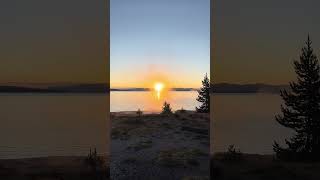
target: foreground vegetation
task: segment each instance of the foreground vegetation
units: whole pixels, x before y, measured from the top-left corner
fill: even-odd
[[[163,108],[163,113],[157,114],[145,114],[140,111],[129,113],[112,113],[112,118],[111,171],[111,178],[114,179],[178,179],[209,179],[209,123],[209,114],[205,113],[198,113],[181,109],[175,112],[171,110],[170,104],[167,103]]]

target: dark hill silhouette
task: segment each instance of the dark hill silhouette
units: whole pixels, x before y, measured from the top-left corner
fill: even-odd
[[[5,93],[104,93],[108,92],[109,88],[107,84],[79,84],[75,85],[65,85],[61,86],[57,85],[44,87],[39,87],[35,86],[31,87],[14,85],[0,85],[0,92]]]
[[[259,83],[253,84],[239,84],[224,83],[220,83],[213,85],[212,88],[211,87],[213,93],[280,93],[280,90],[283,89],[288,89],[289,86],[285,85],[272,85]]]
[[[0,92],[5,93],[20,93],[24,92],[47,93],[69,93],[67,92],[74,93],[104,93],[108,92],[109,86],[108,84],[97,83],[95,84],[65,84],[61,85],[57,84],[51,85],[38,85],[40,86],[34,85],[30,86],[26,85],[0,85]],[[285,85],[278,85],[258,84],[260,83],[252,84],[240,84],[222,83],[218,83],[213,86],[212,91],[215,93],[279,93],[281,89],[288,89],[289,86]],[[110,91],[148,91],[153,90],[148,88],[111,88]],[[172,88],[171,91],[196,91],[196,88]]]
[[[150,91],[153,89],[147,88],[111,88],[111,91]],[[172,88],[169,90],[174,91],[193,91],[197,89],[192,88]]]

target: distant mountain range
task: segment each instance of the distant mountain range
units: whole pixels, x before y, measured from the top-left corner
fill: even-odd
[[[110,91],[150,91],[150,89],[148,88],[111,88]]]
[[[259,83],[253,84],[234,84],[224,83],[220,83],[212,86],[212,92],[215,93],[280,93],[280,90],[287,89],[288,91],[289,85],[272,85]]]
[[[67,84],[62,85],[54,84],[50,85],[50,84],[45,85],[43,84],[33,84],[27,85],[29,84],[25,84],[23,85],[0,85],[0,92],[5,93],[26,93],[30,92],[39,93],[104,93],[108,92],[109,88],[107,84]]]
[[[153,89],[147,88],[112,88],[109,90],[114,91],[150,91]],[[193,88],[172,88],[169,90],[174,91],[194,91],[198,89]]]
[[[0,85],[0,92],[5,93],[20,93],[24,92],[45,93],[107,93],[109,89],[109,84],[99,84],[22,84],[6,84]],[[212,92],[217,93],[279,93],[281,89],[288,89],[289,85],[271,85],[258,83],[254,84],[238,84],[222,83],[212,85]],[[148,91],[153,90],[148,88],[111,88],[110,91]],[[199,89],[193,88],[172,88],[171,91],[195,91]]]
[[[214,84],[212,87],[212,92],[217,93],[278,93],[283,89],[287,89],[290,87],[287,85],[272,85],[259,83],[253,84],[238,84],[224,83],[220,83],[218,84]],[[149,91],[152,89],[144,88],[111,88],[111,91]],[[194,88],[173,88],[170,90],[175,91],[195,91],[199,89]]]

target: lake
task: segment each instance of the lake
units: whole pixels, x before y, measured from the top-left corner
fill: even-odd
[[[0,96],[0,159],[33,157],[54,156],[87,155],[90,148],[96,147],[100,155],[108,152],[109,136],[108,130],[107,111],[109,103],[108,95],[100,94],[7,94],[2,93]],[[251,153],[269,154],[273,153],[272,148],[273,141],[277,140],[283,143],[283,139],[291,135],[291,131],[279,125],[274,119],[274,115],[280,112],[280,105],[282,101],[279,95],[273,94],[218,94],[213,96],[214,122],[211,126],[214,136],[212,140],[214,144],[214,151],[225,151],[230,144],[234,144],[241,149],[242,152]],[[111,92],[110,102],[111,106],[111,111],[135,111],[139,108],[145,111],[160,111],[164,101],[168,101],[172,105],[173,109],[186,109],[193,110],[199,103],[195,100],[198,92],[192,91],[172,91],[162,96],[158,99],[153,92]]]
[[[243,152],[248,153],[269,154],[273,154],[272,146],[275,139],[281,144],[284,144],[284,138],[288,137],[292,135],[292,131],[279,125],[275,120],[274,116],[278,113],[280,113],[280,107],[282,100],[278,94],[259,93],[239,94],[222,93],[220,94],[215,94],[212,99],[213,109],[213,123],[211,123],[211,129],[214,138],[211,138],[211,142],[213,146],[213,151],[218,152],[225,151],[229,145],[233,144]],[[174,110],[183,108],[189,110],[194,110],[199,104],[196,100],[198,93],[195,91],[171,91],[164,95],[159,100],[154,92],[150,91],[135,92],[131,91],[115,91],[111,92],[110,103],[112,112],[123,111],[137,111],[139,108],[144,111],[151,112],[160,112],[164,101],[169,102]]]
[[[211,139],[212,149],[216,152],[226,151],[227,147],[232,144],[233,144],[243,152],[248,153],[269,154],[273,154],[272,146],[275,139],[282,144],[284,144],[284,138],[292,135],[292,131],[279,125],[275,120],[274,116],[278,113],[280,113],[280,107],[282,100],[278,94],[259,94],[216,94],[212,97],[213,105],[213,123],[211,123],[211,128],[213,136]]]
[[[160,112],[162,108],[164,102],[167,101],[171,106],[173,110],[175,110],[183,108],[187,110],[195,110],[195,107],[199,105],[199,104],[196,100],[198,93],[195,91],[170,91],[162,93],[159,95],[153,91],[112,91],[110,99],[110,106],[111,112],[128,111],[136,111],[139,109],[146,112]]]
[[[0,159],[22,158],[50,156],[80,156],[87,155],[90,148],[96,147],[99,154],[106,154],[108,151],[109,138],[107,116],[108,116],[107,109],[109,102],[108,96],[101,94],[51,94],[21,93],[7,94],[1,93],[0,98]]]

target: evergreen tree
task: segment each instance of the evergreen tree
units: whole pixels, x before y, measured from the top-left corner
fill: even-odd
[[[314,159],[312,160],[320,159],[320,87],[319,64],[318,60],[312,49],[312,43],[309,36],[302,50],[299,61],[294,61],[294,66],[297,77],[297,82],[291,82],[290,85],[291,91],[282,90],[280,94],[285,103],[285,106],[281,105],[282,114],[275,117],[277,122],[281,124],[282,126],[293,129],[295,133],[293,137],[285,140],[288,148],[283,148],[275,141],[273,148],[278,158],[282,159],[291,160]]]
[[[172,110],[170,104],[166,102],[164,102],[164,103],[161,114],[167,115],[172,114]]]
[[[196,107],[196,111],[199,112],[203,112],[208,113],[210,110],[210,82],[208,77],[207,74],[206,74],[202,82],[202,86],[199,91],[198,89],[198,94],[197,101],[201,103],[200,107]]]

